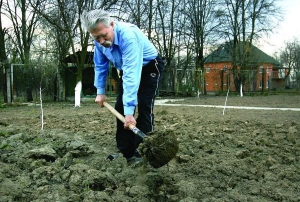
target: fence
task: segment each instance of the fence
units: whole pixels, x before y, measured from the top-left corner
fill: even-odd
[[[216,69],[210,69],[205,71],[205,74],[200,70],[196,70],[191,68],[187,69],[175,69],[167,68],[164,72],[158,92],[159,96],[199,96],[200,93],[203,93],[205,87],[206,92],[225,92],[229,89],[231,92],[236,91],[235,84],[235,78],[232,70]],[[12,91],[13,100],[18,101],[28,101],[28,97],[34,100],[39,100],[39,91],[41,87],[43,90],[43,98],[47,100],[53,100],[56,95],[57,84],[56,77],[56,68],[52,67],[35,65],[26,66],[17,64],[12,64],[11,68],[13,71],[11,79],[13,80]],[[243,90],[246,92],[253,92],[288,89],[300,89],[300,73],[295,72],[291,72],[287,78],[286,73],[286,69],[261,69],[257,70],[244,70],[239,72],[244,86]],[[2,64],[2,71],[0,73],[0,78],[2,82],[0,84],[0,89],[3,93],[6,92],[6,76],[4,72],[4,67]],[[115,88],[111,88],[112,82],[109,82],[107,91],[110,95],[114,95],[117,93]]]
[[[203,75],[201,70],[191,69],[175,69],[167,68],[164,72],[162,81],[161,81],[159,90],[159,94],[162,96],[170,96],[175,95],[188,96],[192,96],[199,95],[200,92],[203,92],[204,86],[204,80]]]
[[[276,69],[266,68],[268,69],[246,70],[239,70],[235,75],[232,69],[228,70],[220,69],[207,69],[205,73],[205,83],[207,92],[220,92],[229,90],[232,91],[236,91],[239,86],[235,86],[241,82],[243,83],[243,90],[247,92],[257,92],[261,91],[262,92],[272,90],[279,90],[288,89],[292,88],[299,89],[299,85],[300,81],[296,79],[294,74],[292,73],[288,75],[287,73],[287,69],[281,68]]]
[[[300,87],[300,72],[292,71],[291,72],[289,78],[287,81],[287,87],[294,89],[298,89],[299,91]]]
[[[0,76],[1,81],[0,88],[3,93],[7,95],[9,103],[11,100],[18,101],[32,101],[39,100],[40,94],[39,96],[40,88],[42,89],[43,99],[48,100],[53,100],[55,95],[56,83],[56,70],[54,67],[38,65],[11,64],[9,68],[7,68],[5,72],[4,66],[2,66],[2,70]]]
[[[260,92],[280,90],[293,89],[299,90],[300,84],[300,75],[292,71],[287,77],[287,69],[281,68],[276,69],[266,68],[268,69],[244,70],[240,71],[236,74],[234,74],[232,69],[207,69],[204,73],[200,70],[190,69],[166,69],[160,87],[160,96],[168,95],[199,96],[199,92],[204,92],[204,90],[208,93],[216,93],[229,91],[234,92],[239,91],[240,86],[236,85],[235,81],[242,81],[243,85],[243,92]]]

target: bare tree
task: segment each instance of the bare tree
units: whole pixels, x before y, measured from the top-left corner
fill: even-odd
[[[32,9],[26,0],[21,0],[19,1],[15,0],[9,1],[7,0],[6,5],[7,6],[5,11],[7,16],[13,25],[12,30],[11,36],[10,38],[14,47],[15,52],[20,60],[21,63],[25,65],[26,68],[29,68],[30,60],[30,53],[32,44],[34,40],[34,36],[36,29],[38,25],[38,16],[36,12]],[[28,73],[24,75],[25,82],[24,82],[27,88],[27,101],[32,101],[33,99],[31,89],[30,75]]]
[[[116,18],[119,20],[123,20],[132,23],[136,25],[141,29],[144,30],[150,40],[152,36],[151,36],[153,29],[153,21],[155,21],[153,14],[155,11],[155,1],[153,0],[121,0],[123,1],[118,1],[119,5],[115,6],[114,5],[117,14]]]
[[[219,19],[223,22],[222,32],[231,46],[230,51],[232,59],[233,73],[234,74],[235,86],[238,91],[245,81],[245,76],[242,71],[247,69],[256,68],[256,66],[253,61],[249,61],[251,54],[252,46],[253,42],[261,37],[265,34],[269,34],[276,27],[276,23],[280,13],[281,12],[279,8],[276,4],[277,0],[245,0],[241,1],[237,0],[224,0],[224,4],[226,9]]]
[[[217,5],[217,1],[213,0],[185,0],[183,4],[184,6],[180,9],[186,19],[186,23],[184,23],[184,36],[189,36],[194,43],[191,43],[194,54],[191,54],[195,57],[191,60],[195,61],[196,70],[202,70],[204,73],[204,53],[205,45],[208,45],[209,43],[213,43],[214,37],[214,33],[216,29],[220,24],[220,22],[216,20],[216,15],[218,14]],[[201,74],[197,73],[194,79],[200,88],[200,83],[199,83]],[[206,94],[206,90],[204,86],[204,94]]]
[[[5,42],[5,36],[7,33],[7,29],[2,26],[2,16],[1,14],[0,17],[0,62],[2,63],[6,63],[8,58],[7,58]],[[0,11],[2,15],[3,2],[3,0],[0,0]]]
[[[296,84],[297,89],[300,89],[300,44],[299,40],[295,39],[293,40],[285,43],[285,48],[280,53],[280,60],[284,65],[284,66],[288,68],[288,71],[286,75],[286,79],[290,77],[290,85],[292,85],[294,86],[292,82],[295,82]]]
[[[80,16],[84,10],[90,10],[95,8],[99,8],[108,9],[118,1],[116,0],[111,1],[107,0],[99,2],[92,0],[80,0],[72,1],[54,0],[50,2],[45,0],[42,4],[47,5],[48,9],[44,10],[39,5],[34,7],[36,11],[41,14],[48,23],[52,26],[54,31],[57,38],[57,46],[59,62],[58,77],[59,88],[58,97],[65,99],[65,90],[64,88],[65,84],[63,80],[64,76],[63,76],[66,65],[65,63],[65,59],[68,54],[71,54],[75,64],[77,68],[77,81],[76,83],[82,80],[82,74],[85,63],[85,59],[88,51],[88,47],[92,45],[90,39],[89,33],[82,29],[81,25]]]
[[[5,37],[7,34],[7,29],[2,26],[2,9],[4,5],[3,4],[3,0],[0,0],[0,35],[0,66],[5,69],[2,70],[2,68],[0,71],[2,71],[6,72],[9,67],[8,64],[8,58],[6,52]],[[3,87],[4,102],[7,102],[6,84],[6,81],[4,78]]]
[[[143,18],[145,15],[147,3],[143,0],[125,0],[120,2],[121,3],[119,7],[118,5],[118,14],[117,18],[120,20],[124,20],[128,22],[132,23],[136,25],[140,28],[142,27],[143,22]]]
[[[156,35],[152,38],[155,42],[156,45],[157,43],[158,48],[165,58],[167,68],[171,66],[172,61],[176,55],[177,50],[178,50],[176,46],[177,39],[176,30],[178,30],[180,26],[176,23],[179,18],[180,14],[178,9],[181,1],[175,0],[168,1],[164,0],[158,0],[157,3],[157,11],[155,14],[155,19],[156,19],[154,27],[155,27],[155,31]]]

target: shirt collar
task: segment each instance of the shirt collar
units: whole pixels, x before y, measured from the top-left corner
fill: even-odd
[[[117,33],[118,27],[118,25],[115,21],[114,23],[114,39],[113,44],[115,45],[119,45],[118,34],[117,35],[118,31]]]

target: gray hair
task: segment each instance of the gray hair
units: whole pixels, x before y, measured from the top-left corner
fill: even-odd
[[[102,9],[95,9],[97,10],[85,11],[83,12],[81,16],[81,21],[82,27],[86,30],[90,32],[92,30],[96,28],[99,23],[103,23],[108,27],[109,27],[111,20],[110,14],[106,11]]]

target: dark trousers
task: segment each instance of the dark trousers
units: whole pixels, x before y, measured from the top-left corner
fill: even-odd
[[[162,75],[164,68],[164,64],[162,59],[159,55],[157,58],[151,61],[143,67],[140,84],[137,96],[138,98],[138,106],[137,104],[138,112],[137,123],[136,127],[146,134],[153,131],[154,127],[154,116],[153,112],[154,102],[158,88],[159,81],[162,77]],[[131,158],[134,154],[139,145],[143,140],[143,139],[136,135],[130,130],[124,128],[124,124],[117,119],[117,123],[116,140],[119,151],[123,154],[125,158]],[[124,116],[123,99],[122,101],[123,93],[123,88],[122,71],[121,76],[118,86],[118,95],[116,100],[115,109]]]

